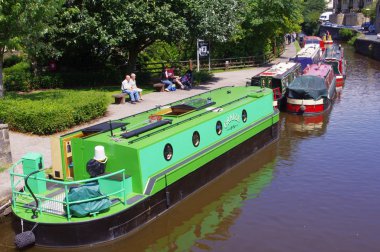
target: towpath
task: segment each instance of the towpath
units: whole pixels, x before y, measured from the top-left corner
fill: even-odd
[[[202,84],[190,90],[178,90],[175,92],[153,92],[143,96],[144,101],[134,105],[129,103],[121,105],[111,104],[108,108],[106,115],[100,119],[94,120],[84,125],[72,128],[67,132],[69,132],[106,121],[118,119],[140,112],[147,110],[156,106],[165,104],[214,89],[225,86],[244,86],[251,77],[261,72],[269,66],[265,66],[234,71],[215,73],[213,78],[210,82]],[[44,158],[45,167],[50,167],[52,163],[51,156],[50,137],[25,134],[10,131],[10,139],[13,162],[17,162],[26,152],[37,152],[42,154]],[[9,171],[0,173],[0,200],[10,195],[10,186]],[[289,58],[295,56],[296,52],[294,44],[286,45],[285,50],[281,57],[275,59],[272,64],[289,60]],[[63,135],[61,131],[58,135]]]

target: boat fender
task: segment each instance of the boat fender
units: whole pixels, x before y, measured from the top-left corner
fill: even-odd
[[[306,109],[307,108],[303,105],[302,106],[301,104],[300,109],[303,113]]]
[[[35,236],[33,232],[31,231],[27,231],[20,233],[16,235],[14,241],[15,245],[18,249],[22,249],[33,245],[35,244]]]
[[[35,244],[35,236],[33,232],[33,230],[37,227],[38,223],[36,223],[30,231],[25,231],[24,233],[23,220],[21,220],[21,226],[22,232],[16,235],[14,241],[15,246],[19,249],[21,249],[29,247]]]

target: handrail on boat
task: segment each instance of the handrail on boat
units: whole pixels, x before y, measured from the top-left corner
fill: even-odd
[[[140,137],[136,139],[132,140],[127,143],[131,144],[137,142],[150,137],[153,135],[160,133],[164,131],[182,124],[198,118],[206,114],[212,113],[212,110],[209,110],[191,117],[184,120],[170,125],[166,127],[150,133],[146,135]],[[234,100],[232,101],[219,106],[218,107],[218,108],[222,108],[227,106],[236,102],[238,102],[249,97],[248,95]]]
[[[126,189],[125,187],[126,183],[125,170],[123,169],[118,171],[93,178],[75,181],[62,181],[44,178],[40,178],[33,176],[29,178],[29,180],[42,181],[51,183],[63,186],[64,191],[64,196],[62,200],[54,198],[54,196],[43,195],[34,193],[35,196],[39,203],[48,201],[53,203],[62,204],[62,211],[64,206],[66,209],[66,218],[70,221],[71,217],[70,210],[70,206],[77,204],[98,200],[113,196],[120,198],[121,204],[126,204]],[[120,174],[122,174],[122,179],[120,182],[121,188],[117,190],[110,192],[98,197],[89,199],[73,201],[68,201],[68,195],[71,185],[79,185],[108,178]],[[23,197],[23,196],[29,199],[32,199],[32,193],[24,188],[25,180],[29,174],[18,173],[14,170],[22,163],[22,159],[13,164],[10,170],[11,181],[12,197],[12,206],[14,209],[18,207],[16,203],[23,204],[28,204]],[[40,215],[46,210],[41,204],[36,204],[36,210]],[[55,213],[49,211],[49,213],[54,215]],[[16,182],[15,181],[16,178],[20,178]],[[116,196],[122,194],[122,197]],[[24,182],[24,186],[20,183]],[[18,188],[22,185],[22,188]],[[21,201],[19,198],[20,195]]]

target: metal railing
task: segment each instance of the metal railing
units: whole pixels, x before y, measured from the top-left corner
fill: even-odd
[[[71,218],[70,209],[71,205],[99,200],[120,194],[122,194],[122,204],[126,204],[126,186],[125,169],[121,170],[101,176],[93,178],[76,181],[62,181],[44,178],[39,178],[35,176],[30,176],[29,181],[42,181],[58,188],[63,188],[62,193],[53,195],[52,196],[33,193],[38,201],[38,204],[28,203],[27,200],[33,201],[32,193],[24,188],[25,180],[28,174],[15,172],[16,168],[23,162],[20,160],[11,167],[10,171],[12,194],[12,208],[17,211],[18,208],[31,208],[40,214],[44,212],[56,215],[65,215],[69,222]],[[111,177],[120,174],[122,175],[121,185],[121,189],[116,190],[98,197],[83,200],[71,201],[68,200],[68,195],[71,186],[77,186]],[[21,203],[24,206],[20,206]],[[64,212],[61,210],[67,210]]]

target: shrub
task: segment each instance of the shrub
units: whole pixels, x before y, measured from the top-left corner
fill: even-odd
[[[339,32],[339,36],[340,36],[342,40],[347,40],[351,39],[354,35],[354,33],[351,29],[347,28],[342,28],[344,29],[340,29]]]
[[[19,63],[23,61],[23,57],[21,56],[16,55],[12,55],[6,58],[4,58],[3,67],[3,68],[7,68],[13,66],[18,63]]]
[[[357,34],[350,39],[347,43],[352,46],[354,46],[356,39],[360,37],[360,34],[359,33]]]
[[[29,63],[24,62],[20,62],[11,67],[7,68],[4,68],[4,86],[7,91],[27,91],[31,90],[31,76],[30,67]]]
[[[213,76],[213,74],[207,71],[202,70],[198,72],[193,72],[193,77],[194,83],[195,85],[199,85],[200,83],[210,81]]]
[[[0,100],[0,118],[9,124],[10,129],[22,132],[27,132],[40,135],[51,134],[67,129],[73,126],[90,120],[105,114],[109,103],[109,99],[104,92],[94,91],[60,90],[47,91],[29,94],[19,95],[13,93],[6,95],[4,99]]]

